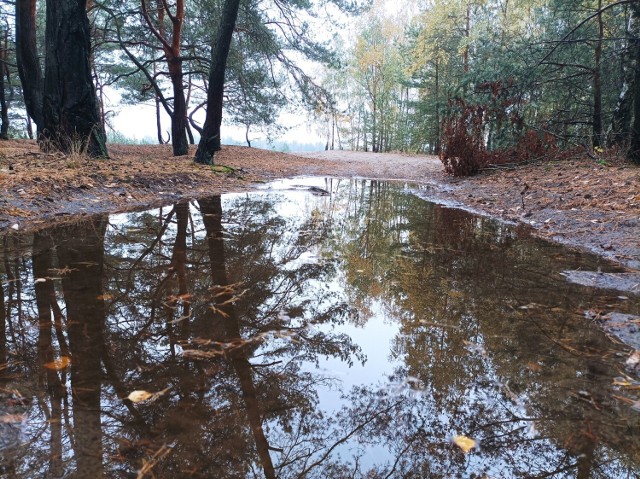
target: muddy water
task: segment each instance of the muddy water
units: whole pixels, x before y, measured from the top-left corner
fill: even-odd
[[[638,477],[640,473],[640,405],[631,349],[603,330],[607,318],[625,318],[631,327],[640,313],[640,300],[636,294],[568,282],[566,271],[616,272],[611,265],[532,238],[508,226],[425,202],[403,185],[379,182],[312,180],[282,183],[256,193],[218,197],[143,212],[96,218],[26,236],[2,239],[0,335],[0,476],[12,478],[59,477],[93,478],[272,477],[292,478],[391,477]]]

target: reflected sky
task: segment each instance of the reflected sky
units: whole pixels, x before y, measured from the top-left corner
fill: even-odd
[[[214,197],[140,212],[93,218],[28,235],[2,238],[0,345],[0,472],[3,477],[268,477],[561,477],[639,477],[640,446],[637,374],[626,363],[632,349],[606,335],[602,323],[616,317],[634,322],[640,313],[638,296],[571,283],[564,271],[617,272],[613,264],[529,237],[526,231],[421,200],[410,185],[364,180],[297,179],[269,185],[255,192]],[[464,453],[460,438],[474,446]]]

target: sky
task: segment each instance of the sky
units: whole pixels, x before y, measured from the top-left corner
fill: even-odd
[[[149,140],[153,142],[157,142],[157,135],[155,113],[155,107],[147,104],[129,105],[120,105],[118,92],[109,92],[110,103],[108,108],[118,113],[109,121],[114,130],[127,138],[138,141]],[[324,145],[325,139],[318,134],[319,126],[306,120],[306,113],[296,115],[289,113],[283,113],[279,121],[290,128],[286,133],[275,140],[288,143],[300,143]],[[223,119],[222,132],[223,143],[230,141],[245,144],[245,132],[244,128],[226,124]],[[170,129],[170,120],[167,114],[162,110],[162,124],[165,137]],[[264,135],[257,131],[250,131],[250,140],[266,139]]]

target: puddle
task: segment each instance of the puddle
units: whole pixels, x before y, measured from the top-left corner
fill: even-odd
[[[99,478],[254,477],[302,478],[364,477],[637,477],[640,466],[640,419],[635,344],[625,345],[619,329],[603,330],[601,317],[634,323],[640,313],[639,296],[568,281],[563,273],[574,271],[622,272],[603,260],[535,239],[511,226],[423,201],[406,185],[372,181],[297,179],[247,194],[226,195],[142,212],[103,217],[52,228],[33,235],[4,237],[1,244],[0,367],[0,476],[12,478],[53,477]]]

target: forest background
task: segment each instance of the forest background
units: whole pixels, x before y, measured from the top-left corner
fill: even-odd
[[[393,12],[385,1],[307,0],[89,0],[85,6],[90,28],[89,70],[96,93],[100,124],[113,142],[129,140],[114,128],[116,112],[108,97],[117,96],[122,105],[152,105],[157,143],[172,143],[174,154],[185,155],[188,143],[195,143],[202,131],[212,66],[225,5],[238,3],[224,79],[224,124],[242,129],[248,145],[258,133],[273,142],[302,114],[319,129],[325,148],[371,151],[423,152],[440,154],[449,174],[469,175],[490,164],[554,157],[578,149],[600,161],[618,155],[638,163],[640,155],[640,51],[640,2],[634,0],[607,2],[600,0],[437,0],[409,2]],[[48,59],[56,50],[47,31],[52,13],[68,1],[2,0],[0,100],[0,137],[37,137],[33,114],[29,114],[29,90],[41,88]],[[27,15],[32,22],[20,32],[20,23]],[[20,48],[21,34],[29,38],[28,46]]]

